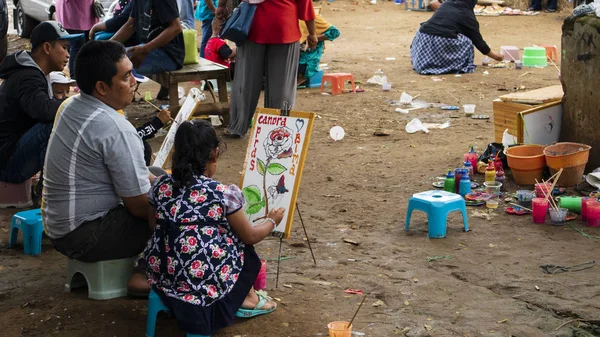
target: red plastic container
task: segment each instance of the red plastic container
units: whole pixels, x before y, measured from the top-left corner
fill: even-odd
[[[266,260],[261,260],[261,268],[257,277],[254,284],[254,289],[257,290],[261,290],[266,288]]]
[[[548,204],[549,206],[548,200],[547,200],[543,198],[534,198],[532,201],[532,218],[534,223],[539,224],[544,224],[545,222],[546,216],[548,209]]]
[[[587,215],[586,213],[587,219],[587,225],[590,227],[600,227],[600,203],[595,200],[591,200],[586,203],[587,211],[586,209]]]
[[[550,193],[550,189],[552,188],[552,184],[550,183],[536,183],[535,186],[536,197],[539,198],[543,198]]]
[[[595,197],[594,199],[590,199],[589,197],[583,197],[582,199],[581,218],[582,221],[586,221],[587,219],[587,202],[591,200],[591,201],[595,201]]]
[[[476,173],[477,171],[478,154],[475,151],[472,145],[470,148],[470,151],[464,154],[463,159],[463,164],[465,161],[469,161],[471,164],[473,168],[473,173]]]

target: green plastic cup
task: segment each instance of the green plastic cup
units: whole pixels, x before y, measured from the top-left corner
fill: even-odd
[[[559,200],[559,207],[568,209],[568,210],[579,214],[581,213],[582,205],[582,198],[580,197],[560,197]]]

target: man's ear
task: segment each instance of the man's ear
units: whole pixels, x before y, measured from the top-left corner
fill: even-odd
[[[51,46],[50,42],[44,42],[42,46],[42,49],[45,54],[49,55],[51,51],[52,45]]]
[[[96,81],[95,88],[96,92],[102,96],[106,95],[107,90],[108,92],[109,87],[106,83],[102,81],[98,81],[97,83]]]

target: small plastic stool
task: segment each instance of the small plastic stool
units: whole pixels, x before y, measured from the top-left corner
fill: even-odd
[[[331,84],[332,90],[332,95],[337,95],[343,93],[344,87],[344,81],[350,81],[352,85],[352,91],[356,93],[356,87],[353,79],[353,75],[349,73],[330,73],[328,74],[324,74],[321,81],[321,92],[323,92],[325,83],[328,82]]]
[[[557,56],[557,46],[555,45],[547,45],[543,44],[541,45],[537,45],[546,49],[546,56],[554,62],[556,62],[558,57]]]
[[[31,193],[31,180],[29,179],[24,182],[20,184],[13,184],[4,182],[0,182],[0,208],[7,208],[11,207],[16,208],[24,208],[32,206]]]
[[[446,237],[447,215],[453,211],[461,211],[463,216],[464,226],[464,230],[468,232],[468,223],[465,200],[458,194],[442,191],[433,190],[415,194],[410,198],[407,212],[405,226],[405,230],[408,231],[412,212],[416,210],[424,211],[428,216],[428,234],[429,238],[442,238]]]
[[[157,317],[158,313],[162,311],[169,313],[168,309],[162,302],[158,294],[152,289],[149,294],[148,301],[148,310],[146,326],[146,337],[155,337],[155,329]],[[207,336],[187,333],[186,337],[211,337]]]
[[[70,259],[68,260],[67,281],[64,288],[65,292],[69,292],[74,289],[87,285],[88,289],[88,296],[90,299],[103,300],[127,296],[127,284],[129,279],[133,273],[134,263],[133,258],[126,258],[126,259],[102,261],[91,263],[82,262]]]
[[[308,88],[315,88],[320,86],[322,82],[322,80],[324,73],[322,70],[320,70],[316,73],[306,82],[305,87]]]
[[[33,256],[41,254],[42,239],[42,235],[44,231],[40,209],[35,209],[33,210],[23,211],[18,213],[13,216],[11,226],[9,242],[9,248],[16,244],[18,237],[18,231],[21,229],[23,238],[24,253]]]

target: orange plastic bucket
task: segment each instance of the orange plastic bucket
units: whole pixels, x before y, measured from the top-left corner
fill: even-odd
[[[544,150],[545,158],[547,166],[550,168],[551,174],[554,174],[562,168],[563,170],[561,176],[557,182],[558,186],[568,187],[573,186],[581,182],[585,168],[589,158],[589,153],[591,146],[584,144],[567,142],[563,142],[548,146]]]
[[[327,326],[329,330],[329,337],[351,337],[352,333],[352,328],[351,324],[349,327],[349,322],[341,321],[336,321],[328,324]]]
[[[536,178],[539,182],[543,177],[543,172],[546,166],[546,160],[544,154],[544,145],[522,145],[506,148],[504,151],[507,157],[508,166],[509,166],[512,172],[513,178],[518,185],[532,185],[536,183]]]

